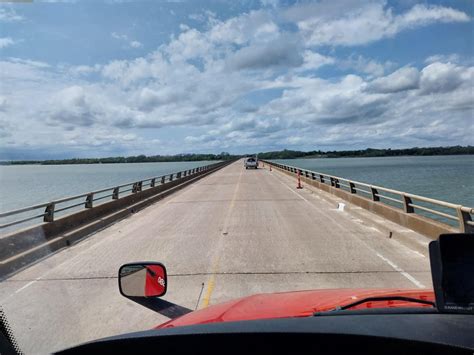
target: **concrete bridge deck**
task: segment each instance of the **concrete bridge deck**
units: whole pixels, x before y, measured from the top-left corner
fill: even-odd
[[[120,296],[117,284],[117,271],[121,264],[134,261],[161,261],[167,266],[169,277],[167,300],[192,309],[255,293],[324,288],[362,288],[367,287],[416,288],[431,287],[427,249],[428,239],[327,193],[308,186],[297,191],[295,178],[267,169],[245,170],[241,160],[212,174],[73,246],[48,257],[0,284],[0,301],[22,349],[28,353],[49,352],[96,338],[132,331],[148,329],[168,319]],[[343,212],[337,209],[338,201],[347,204]],[[202,288],[202,298],[198,300]]]

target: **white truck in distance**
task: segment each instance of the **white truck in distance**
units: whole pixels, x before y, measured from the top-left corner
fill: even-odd
[[[258,162],[256,158],[252,157],[247,157],[249,158],[245,158],[244,163],[244,165],[246,169],[253,168],[257,169],[258,167]]]

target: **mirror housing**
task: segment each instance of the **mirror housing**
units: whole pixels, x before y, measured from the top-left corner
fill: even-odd
[[[126,297],[138,298],[143,297],[145,298],[160,297],[166,294],[167,288],[167,274],[165,266],[158,262],[136,262],[122,265],[119,270],[118,276],[119,288],[121,294]]]

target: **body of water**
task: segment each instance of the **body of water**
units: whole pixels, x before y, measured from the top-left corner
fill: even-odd
[[[425,156],[389,157],[361,158],[334,158],[274,160],[280,163],[315,171],[370,184],[412,193],[474,208],[474,155],[460,155],[458,156]]]
[[[139,180],[189,169],[214,163],[216,161],[201,161],[199,162],[170,162],[148,163],[100,164],[52,165],[16,165],[10,166],[6,165],[0,166],[0,212],[16,209],[27,206],[46,202],[64,197],[71,196]]]

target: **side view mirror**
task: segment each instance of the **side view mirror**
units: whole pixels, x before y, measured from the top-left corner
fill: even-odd
[[[119,279],[119,289],[121,294],[126,297],[160,297],[166,294],[167,288],[167,275],[165,266],[163,264],[156,262],[136,262],[122,265],[119,270],[118,281]]]

